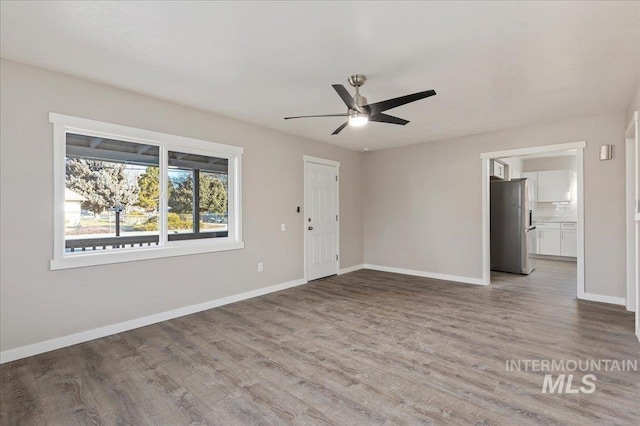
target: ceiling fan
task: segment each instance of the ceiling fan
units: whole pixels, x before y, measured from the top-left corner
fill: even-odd
[[[348,125],[356,127],[363,126],[369,121],[401,125],[406,125],[410,121],[382,113],[384,111],[431,96],[436,95],[435,90],[429,90],[370,104],[367,103],[367,99],[359,94],[359,89],[366,81],[366,76],[361,74],[354,74],[347,79],[351,86],[355,87],[356,94],[352,97],[345,87],[340,84],[333,84],[332,86],[345,103],[348,108],[348,113],[316,115],[285,117],[285,120],[302,118],[323,117],[348,117],[348,120],[335,130],[331,135],[337,135]]]

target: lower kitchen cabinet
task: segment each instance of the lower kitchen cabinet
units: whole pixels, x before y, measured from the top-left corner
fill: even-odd
[[[539,240],[538,249],[538,254],[547,255],[561,255],[561,233],[560,229],[548,229],[538,228],[538,236]]]
[[[561,255],[571,257],[577,257],[577,232],[575,223],[562,223],[561,230]]]
[[[576,223],[564,223],[555,222],[551,223],[537,223],[538,243],[537,254],[558,256],[577,257],[577,236]]]

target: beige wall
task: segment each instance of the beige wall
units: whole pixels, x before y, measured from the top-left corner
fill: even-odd
[[[303,206],[303,153],[342,162],[340,190],[341,224],[341,264],[343,268],[363,263],[361,196],[361,153],[285,134],[106,86],[9,61],[1,60],[1,240],[0,347],[2,351],[87,330],[298,279],[303,278],[303,217],[295,211],[298,206]],[[243,218],[244,250],[197,255],[58,271],[49,271],[53,243],[52,152],[52,126],[48,121],[49,111],[244,147]],[[258,261],[264,261],[265,271],[257,274]],[[287,232],[280,232],[280,223],[287,223]]]
[[[482,278],[481,169],[480,153],[586,140],[585,159],[585,234],[586,292],[625,298],[625,206],[624,112],[615,113],[547,123],[531,127],[494,132],[393,149],[370,152],[364,155],[363,180],[365,190],[363,196],[365,263],[472,278]],[[598,151],[601,144],[615,144],[613,161],[598,161]]]

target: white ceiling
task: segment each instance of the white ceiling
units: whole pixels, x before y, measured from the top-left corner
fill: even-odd
[[[562,118],[624,110],[640,74],[640,2],[266,2],[1,2],[1,53],[4,57],[206,110],[278,130],[355,149],[379,149],[461,136]],[[386,112],[412,121],[405,127],[372,122],[363,128],[346,128],[338,137],[329,134],[342,123],[341,117],[284,121],[284,116],[345,112],[345,108],[330,84],[341,83],[352,73],[364,73],[369,77],[361,93],[372,102],[434,88],[438,95]]]

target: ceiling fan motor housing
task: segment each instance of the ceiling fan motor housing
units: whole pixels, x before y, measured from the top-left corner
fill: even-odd
[[[356,105],[360,106],[364,106],[368,104],[366,97],[361,96],[359,92],[359,87],[363,85],[366,81],[366,76],[362,74],[356,74],[349,76],[348,81],[351,86],[355,87],[356,91],[354,98]]]
[[[363,96],[361,96],[358,92],[354,98],[355,101],[358,106],[364,106],[368,104],[367,98]]]

